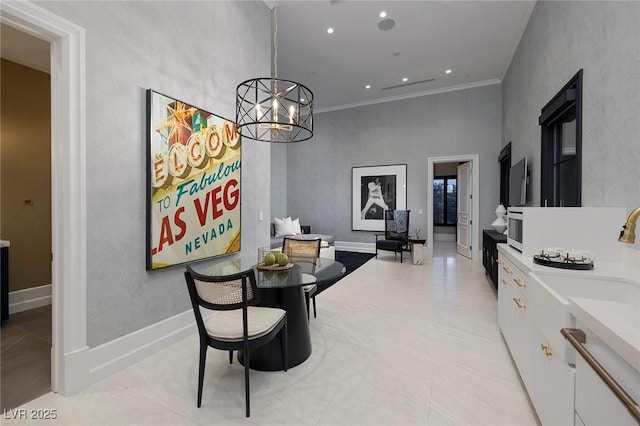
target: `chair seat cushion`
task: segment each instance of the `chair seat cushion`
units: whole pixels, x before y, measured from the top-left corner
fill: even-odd
[[[227,311],[219,311],[205,322],[205,327],[209,336],[214,339],[229,342],[243,341],[243,313],[241,309]],[[277,308],[249,306],[247,310],[248,318],[248,335],[249,339],[254,339],[265,335],[272,331],[279,322],[286,314],[284,310]]]
[[[402,249],[403,243],[402,241],[396,240],[380,240],[376,242],[376,246],[378,249],[385,250],[389,250],[393,251],[398,250],[398,251]]]
[[[317,291],[317,285],[315,284],[304,285],[303,288],[304,292],[309,294],[309,296],[313,296]]]

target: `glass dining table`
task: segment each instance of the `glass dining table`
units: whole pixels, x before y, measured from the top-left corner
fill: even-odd
[[[279,307],[287,312],[288,368],[294,367],[302,363],[311,355],[312,349],[303,286],[310,284],[320,285],[336,281],[345,274],[347,268],[341,263],[329,258],[318,258],[314,261],[294,259],[292,268],[275,271],[257,269],[256,256],[250,257],[240,257],[221,261],[213,265],[195,264],[190,265],[198,273],[215,277],[233,274],[250,269],[254,269],[256,273],[256,282],[259,294],[259,306]],[[280,344],[278,339],[274,339],[270,343],[251,350],[250,359],[250,368],[263,371],[275,371],[283,369]],[[239,361],[243,363],[243,354],[239,351],[238,356]]]

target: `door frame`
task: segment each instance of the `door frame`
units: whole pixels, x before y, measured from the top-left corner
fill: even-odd
[[[474,154],[470,155],[449,156],[441,157],[428,157],[428,164],[427,201],[427,225],[430,229],[427,233],[427,252],[428,256],[433,256],[433,191],[434,169],[434,164],[439,163],[466,162],[471,162],[471,174],[473,182],[471,190],[472,198],[472,248],[471,253],[473,261],[480,259],[479,228],[479,154]]]
[[[51,46],[51,110],[52,260],[52,348],[51,357],[52,391],[69,396],[89,386],[89,349],[87,345],[86,318],[87,300],[86,289],[86,134],[85,97],[86,93],[85,52],[85,33],[84,29],[28,1],[4,1],[0,12],[0,21],[19,30],[49,42]]]

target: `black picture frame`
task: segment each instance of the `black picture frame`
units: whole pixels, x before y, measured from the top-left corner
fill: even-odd
[[[363,231],[384,231],[384,210],[405,210],[407,205],[407,164],[397,164],[393,165],[363,166],[352,167],[352,230]]]

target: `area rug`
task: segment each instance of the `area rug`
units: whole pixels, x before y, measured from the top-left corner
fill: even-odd
[[[375,256],[376,254],[345,251],[335,251],[335,260],[341,262],[346,268],[346,273],[342,278],[349,274],[361,266],[369,260]],[[318,285],[317,294],[325,290],[340,280]]]

